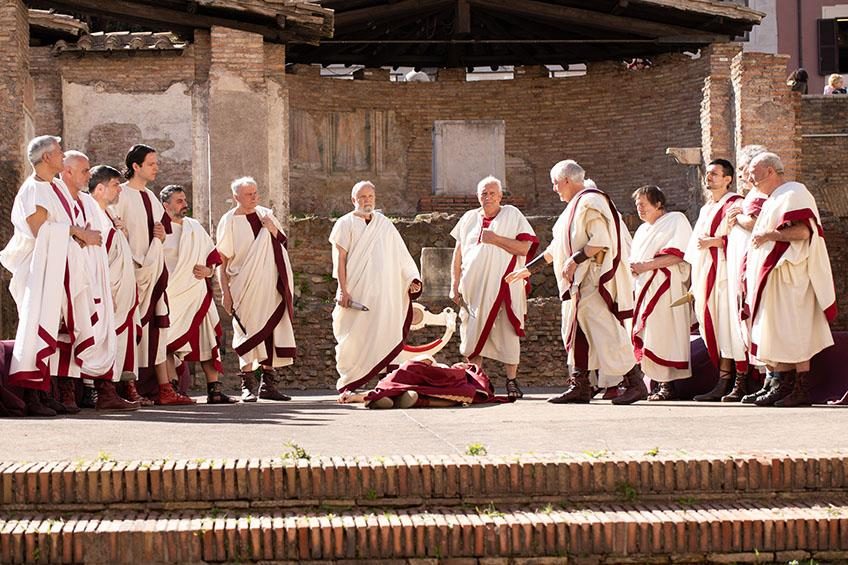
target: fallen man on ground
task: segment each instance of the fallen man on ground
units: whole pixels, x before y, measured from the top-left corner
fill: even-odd
[[[383,409],[390,408],[412,408],[466,406],[471,404],[506,403],[515,400],[504,396],[496,396],[489,378],[478,366],[470,363],[457,363],[451,366],[435,362],[433,357],[424,355],[403,363],[400,367],[381,379],[373,390],[362,393],[345,392],[338,399],[338,403],[364,403],[367,408]]]

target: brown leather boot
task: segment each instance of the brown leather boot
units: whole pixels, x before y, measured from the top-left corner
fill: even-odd
[[[138,402],[131,402],[119,396],[115,386],[110,380],[95,380],[96,401],[95,408],[99,411],[130,411],[137,410],[140,406]]]
[[[734,372],[730,371],[720,370],[719,378],[712,390],[706,393],[694,396],[693,400],[700,402],[716,402],[721,400],[726,395],[727,395],[731,386],[731,380]]]
[[[264,369],[262,375],[262,381],[259,390],[259,398],[276,401],[288,401],[292,398],[277,389],[278,379],[273,369],[270,370]]]
[[[775,401],[774,406],[781,407],[788,407],[811,406],[812,402],[810,396],[810,392],[812,385],[809,372],[797,373],[792,391],[790,394],[782,399]]]
[[[152,400],[143,396],[138,392],[135,379],[121,382],[123,392],[123,396],[127,401],[136,403],[140,406],[151,406],[156,403]]]
[[[616,398],[612,400],[612,404],[617,405],[626,405],[634,403],[641,400],[646,400],[648,396],[648,390],[644,383],[644,377],[639,365],[635,365],[623,376],[623,392]]]
[[[42,405],[54,411],[58,414],[67,414],[68,412],[65,406],[57,400],[52,391],[39,392],[39,400]]]
[[[589,371],[579,370],[573,370],[568,380],[566,390],[558,396],[551,397],[546,401],[556,404],[579,403],[590,403],[592,396],[592,389],[589,380]]]
[[[774,371],[771,375],[771,389],[764,395],[755,400],[754,404],[758,406],[773,406],[775,402],[784,398],[790,395],[794,388],[795,376],[795,370],[790,371],[780,372]]]
[[[23,397],[25,404],[26,416],[47,417],[52,417],[57,415],[56,411],[46,406],[42,402],[42,394],[40,391],[32,389],[23,389]]]
[[[196,402],[191,398],[176,391],[170,382],[163,384],[159,384],[159,392],[157,404],[160,405],[169,405],[173,406],[184,405],[192,405]]]
[[[59,401],[63,404],[68,414],[76,414],[80,412],[80,407],[77,405],[75,397],[75,391],[76,385],[75,380],[68,377],[58,377],[57,381],[59,397]]]
[[[242,393],[241,398],[241,402],[256,402],[259,385],[254,372],[240,372]]]
[[[747,392],[748,374],[746,373],[741,373],[737,372],[732,389],[729,393],[721,397],[721,402],[726,403],[731,403],[740,402]]]

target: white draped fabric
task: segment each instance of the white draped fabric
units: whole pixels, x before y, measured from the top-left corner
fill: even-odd
[[[114,227],[114,223],[108,212],[98,206],[96,211],[99,218],[104,243],[108,254],[111,292],[115,319],[117,344],[114,380],[119,380],[122,371],[138,375],[138,361],[137,344],[141,329],[138,307],[138,295],[132,253],[124,233]]]
[[[750,346],[750,319],[743,319],[742,311],[745,300],[745,272],[747,261],[747,253],[749,249],[752,232],[736,224],[730,231],[727,238],[726,256],[727,260],[728,296],[731,306],[731,315],[747,353]],[[741,206],[741,213],[754,218],[758,217],[763,204],[766,200],[766,196],[755,189],[751,189],[745,196]],[[748,364],[756,360],[748,356]]]
[[[10,384],[45,390],[49,389],[51,375],[93,378],[111,378],[114,362],[114,323],[110,332],[107,308],[111,308],[111,299],[108,293],[107,262],[104,247],[94,246],[84,249],[70,237],[70,225],[86,225],[84,205],[73,199],[64,184],[58,178],[50,182],[37,181],[33,175],[24,182],[14,201],[11,218],[15,229],[13,237],[0,255],[0,261],[12,274],[10,291],[18,307],[19,319],[10,371]],[[36,212],[39,206],[47,211],[47,218],[35,238],[26,219]]]
[[[412,308],[409,287],[412,282],[420,279],[420,274],[399,233],[389,220],[379,212],[374,212],[368,224],[362,217],[350,213],[337,220],[328,239],[333,246],[334,276],[338,278],[338,254],[334,246],[339,246],[347,252],[346,270],[348,291],[354,301],[364,304],[370,309],[366,312],[337,305],[333,311],[333,330],[337,341],[336,352],[337,369],[339,376],[336,386],[339,391],[352,390],[361,387],[387,367],[403,347],[411,322]]]
[[[286,247],[287,239],[272,210],[259,206],[252,214],[236,214],[233,208],[221,218],[217,228],[217,248],[221,256],[227,258],[227,270],[233,302],[233,348],[239,357],[241,371],[253,371],[261,365],[276,367],[291,365],[296,357],[296,347],[292,323],[293,296],[292,289],[293,276]],[[270,216],[278,231],[277,237],[273,237],[267,228],[262,227],[261,219]]]
[[[553,258],[554,269],[563,302],[562,311],[563,319],[562,334],[570,365],[575,366],[575,359],[582,365],[581,357],[588,356],[587,367],[577,367],[588,370],[598,370],[598,387],[616,386],[636,362],[630,340],[630,331],[633,306],[633,285],[629,270],[631,237],[618,212],[606,194],[594,188],[587,188],[573,197],[554,226],[552,242],[547,251]],[[567,258],[588,245],[604,248],[598,256],[579,265],[570,286],[563,277],[563,268]],[[588,344],[588,352],[576,351],[578,330],[584,335]]]
[[[110,211],[112,216],[123,221],[128,231],[128,240],[134,261],[139,303],[139,312],[142,329],[138,350],[139,358],[139,368],[152,368],[166,361],[166,344],[161,330],[169,325],[169,311],[166,291],[168,279],[168,273],[164,261],[163,243],[158,239],[153,237],[153,224],[161,221],[164,214],[164,208],[154,193],[148,189],[138,190],[131,188],[128,184],[124,184],[117,203]],[[147,379],[141,379],[141,383],[147,389]]]
[[[167,292],[170,308],[170,324],[165,333],[168,352],[174,354],[179,360],[196,362],[214,360],[218,371],[223,371],[218,350],[218,339],[221,334],[220,319],[213,300],[211,278],[197,279],[192,271],[198,264],[213,268],[221,263],[220,256],[212,239],[200,223],[194,219],[185,217],[181,224],[173,221],[164,221],[167,233],[164,245],[165,258],[169,274]]]
[[[737,371],[747,371],[747,353],[739,332],[737,319],[728,291],[729,284],[726,254],[727,238],[729,229],[726,219],[727,210],[741,197],[736,193],[728,192],[717,202],[707,202],[701,209],[685,254],[685,259],[692,267],[692,277],[691,292],[694,298],[695,310],[700,332],[713,364],[718,368],[721,358],[730,359],[735,361]],[[724,239],[724,246],[698,249],[698,240],[702,237],[718,237]]]
[[[482,229],[489,229],[503,237],[531,242],[531,258],[538,243],[534,230],[521,212],[513,206],[504,205],[493,219],[485,218],[482,209],[476,209],[466,212],[450,233],[461,247],[462,271],[458,290],[477,317],[471,317],[464,309],[460,310],[460,353],[467,358],[473,358],[479,355],[508,364],[518,364],[520,355],[519,337],[524,335],[524,326],[527,307],[525,285],[508,285],[504,280],[505,275],[515,270],[523,268],[527,257],[514,255],[496,245],[483,243],[481,239]]]
[[[828,323],[836,314],[836,302],[833,278],[817,205],[812,195],[802,183],[786,182],[773,192],[764,204],[753,230],[754,235],[774,230],[791,223],[804,222],[810,227],[811,232],[809,240],[786,242],[768,242],[749,251],[746,276],[747,282],[746,306],[751,318],[751,354],[766,364],[785,363],[798,363],[810,360],[815,354],[834,343]]]
[[[655,381],[666,382],[690,377],[690,309],[688,305],[672,307],[672,303],[688,293],[690,267],[682,258],[691,235],[692,229],[686,216],[679,212],[667,212],[658,218],[653,224],[643,223],[633,236],[630,258],[631,264],[650,261],[663,256],[678,256],[682,261],[670,266],[641,273],[634,277],[634,294],[636,298],[632,331],[634,351],[644,373]]]

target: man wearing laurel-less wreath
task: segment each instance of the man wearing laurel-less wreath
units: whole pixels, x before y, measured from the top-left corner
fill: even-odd
[[[222,263],[219,267],[219,280],[222,290],[224,309],[233,316],[233,350],[238,354],[241,373],[242,402],[256,402],[257,398],[286,402],[290,397],[278,390],[278,376],[275,369],[292,365],[296,356],[296,347],[292,324],[293,295],[292,291],[293,275],[287,251],[287,237],[271,209],[259,206],[258,185],[252,177],[242,177],[231,182],[232,195],[238,206],[224,214],[217,226],[217,247]],[[256,379],[255,372],[261,368],[261,383]]]
[[[538,243],[535,233],[524,215],[514,206],[500,204],[503,197],[501,181],[489,175],[478,183],[477,196],[481,207],[465,212],[450,234],[457,240],[453,256],[451,298],[460,308],[460,353],[472,364],[482,368],[482,358],[494,359],[505,365],[508,397],[516,399],[523,395],[516,378],[520,353],[520,337],[524,335],[524,320],[526,312],[526,298],[525,285],[508,285],[504,279],[505,275],[524,267],[526,258],[532,258]]]
[[[332,245],[333,275],[338,282],[337,303],[333,311],[333,329],[336,340],[336,365],[339,376],[336,387],[340,393],[356,390],[385,370],[403,348],[412,321],[412,302],[422,291],[419,271],[403,240],[391,221],[375,209],[376,197],[374,185],[368,181],[359,181],[352,189],[350,197],[355,209],[336,221],[329,238]]]
[[[648,401],[662,401],[674,399],[673,381],[688,378],[690,374],[690,310],[687,303],[682,307],[672,307],[673,303],[688,293],[690,267],[682,258],[692,231],[688,220],[683,213],[667,211],[665,194],[657,186],[643,186],[633,192],[637,213],[644,223],[640,225],[633,237],[630,256],[630,269],[633,276],[635,304],[633,317],[632,338],[634,351],[644,373],[659,384],[657,390],[648,397]]]

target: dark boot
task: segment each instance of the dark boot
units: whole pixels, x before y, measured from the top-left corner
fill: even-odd
[[[76,414],[80,412],[80,407],[77,405],[75,397],[75,391],[76,385],[75,380],[67,377],[57,377],[58,384],[59,400],[66,410],[67,414]]]
[[[740,402],[747,393],[748,373],[741,373],[737,372],[735,378],[733,387],[730,392],[721,398],[721,402],[726,403],[733,403]]]
[[[660,382],[655,392],[648,396],[647,401],[667,401],[676,400],[677,396],[671,383],[667,382]]]
[[[95,387],[87,385],[83,387],[83,393],[79,405],[81,408],[94,409],[96,408],[97,398],[97,393]]]
[[[792,391],[789,395],[775,402],[773,406],[782,407],[788,407],[809,406],[813,405],[810,396],[810,392],[812,385],[809,372],[803,372],[797,373]]]
[[[771,374],[772,384],[770,390],[764,395],[759,398],[753,403],[758,406],[773,406],[775,402],[781,400],[791,394],[794,388],[795,376],[795,370],[790,371],[780,372],[775,371]]]
[[[254,372],[244,372],[240,373],[242,393],[241,394],[241,402],[256,402],[259,385]]]
[[[68,412],[65,406],[54,397],[52,391],[46,392],[39,392],[40,403],[44,406],[54,411],[58,414],[67,414]]]
[[[237,403],[238,400],[223,393],[223,387],[221,381],[216,381],[207,383],[207,404],[228,404]]]
[[[135,380],[121,381],[122,395],[123,398],[132,403],[136,403],[141,407],[155,405],[154,401],[141,395],[140,394],[137,389]]]
[[[760,398],[764,396],[771,390],[772,386],[772,382],[771,377],[767,374],[764,380],[762,388],[755,392],[747,395],[743,396],[741,402],[744,404],[753,404]]]
[[[50,417],[58,415],[56,411],[46,406],[41,402],[42,398],[42,392],[32,389],[23,389],[23,397],[25,404],[25,411],[27,416],[46,417]]]
[[[110,380],[95,380],[95,395],[96,401],[95,408],[99,411],[130,411],[137,410],[140,406],[138,402],[131,402],[119,396],[115,386]]]
[[[278,401],[287,401],[291,400],[291,397],[279,391],[277,387],[278,383],[278,379],[273,369],[269,370],[263,370],[262,379],[259,391],[259,398],[264,399]]]
[[[590,385],[588,371],[578,369],[572,372],[568,380],[566,390],[560,395],[549,398],[547,401],[556,404],[579,403],[589,403],[592,397],[592,389]]]
[[[634,403],[641,400],[646,400],[648,396],[648,390],[644,383],[644,377],[639,365],[635,365],[623,376],[623,392],[616,398],[611,401],[613,405],[626,405]]]
[[[726,395],[727,395],[731,386],[731,381],[733,374],[731,371],[720,370],[719,378],[712,390],[706,393],[694,396],[693,400],[700,402],[716,402],[721,400]]]

